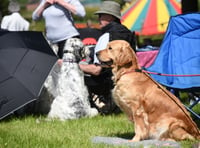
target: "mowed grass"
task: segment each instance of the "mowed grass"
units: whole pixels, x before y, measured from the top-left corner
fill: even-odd
[[[99,115],[95,117],[91,118],[84,118],[76,120],[60,121],[56,120],[52,121],[46,121],[46,118],[43,116],[37,117],[31,116],[27,116],[22,118],[18,118],[14,117],[8,120],[2,121],[0,123],[0,148],[111,148],[116,146],[102,144],[98,144],[92,143],[92,138],[96,136],[109,137],[118,137],[122,138],[131,139],[133,135],[133,125],[128,120],[125,115],[122,113],[117,115],[109,115],[105,116]],[[192,147],[193,144],[198,142],[196,141],[181,141],[181,147],[186,148]],[[125,146],[119,146],[122,147],[127,147]]]
[[[96,136],[109,136],[114,137],[119,136],[123,136],[127,137],[133,131],[132,124],[125,118],[123,114],[121,115],[99,116],[92,118],[84,118],[76,120],[69,120],[64,122],[56,120],[52,121],[46,121],[45,117],[37,117],[29,116],[22,118],[16,118],[6,121],[1,122],[0,129],[0,147],[19,148],[76,148],[105,147],[101,145],[92,144],[91,139]]]

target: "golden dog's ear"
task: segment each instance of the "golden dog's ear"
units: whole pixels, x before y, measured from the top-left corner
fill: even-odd
[[[116,59],[116,64],[120,66],[122,66],[128,63],[132,62],[133,57],[133,53],[132,50],[133,50],[130,46],[129,44],[124,45],[124,43],[120,49],[119,54]]]

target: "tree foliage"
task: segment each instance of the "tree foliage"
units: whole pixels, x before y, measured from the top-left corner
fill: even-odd
[[[0,5],[0,19],[1,21],[1,17],[7,14],[8,12],[8,7],[9,1],[7,0],[1,0]]]
[[[113,1],[118,2],[121,6],[122,7],[125,3],[125,1],[123,0],[110,0]],[[105,1],[107,0],[103,0],[101,1]]]

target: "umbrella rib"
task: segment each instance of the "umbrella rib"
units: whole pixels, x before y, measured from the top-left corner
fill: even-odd
[[[13,75],[14,75],[18,68],[21,63],[28,52],[29,50],[28,48],[27,50],[24,54],[19,62],[16,67],[13,73]],[[30,90],[29,89],[25,87],[28,91],[32,94]]]
[[[28,48],[27,50],[17,65],[15,69],[13,74],[16,72],[19,66],[28,52]]]
[[[0,81],[0,85],[1,84],[9,80],[9,79],[16,78],[13,76],[9,76],[9,77],[5,79],[2,81]],[[28,89],[25,87],[24,87],[26,90],[32,94],[29,89]]]
[[[8,80],[12,78],[10,75],[9,77],[5,79],[2,81],[0,81],[0,84],[3,83]]]
[[[7,113],[0,117],[0,121],[1,120],[5,117],[13,113],[24,106],[36,100],[37,99],[33,99],[33,100],[28,101],[22,105],[21,105],[18,107],[14,109],[10,112]]]

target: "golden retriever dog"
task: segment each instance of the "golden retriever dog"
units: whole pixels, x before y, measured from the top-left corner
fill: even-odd
[[[176,141],[188,139],[194,140],[195,139],[200,139],[200,133],[198,128],[181,102],[171,93],[152,79],[149,75],[145,73],[140,70],[141,68],[138,63],[136,55],[132,48],[130,46],[128,42],[121,40],[116,40],[110,42],[107,46],[107,48],[96,53],[97,56],[100,61],[102,66],[107,67],[111,67],[113,74],[113,81],[115,86],[112,91],[114,100],[117,105],[126,113],[128,117],[134,124],[135,131],[135,135],[131,141],[139,141],[147,139],[167,140],[171,140]]]

